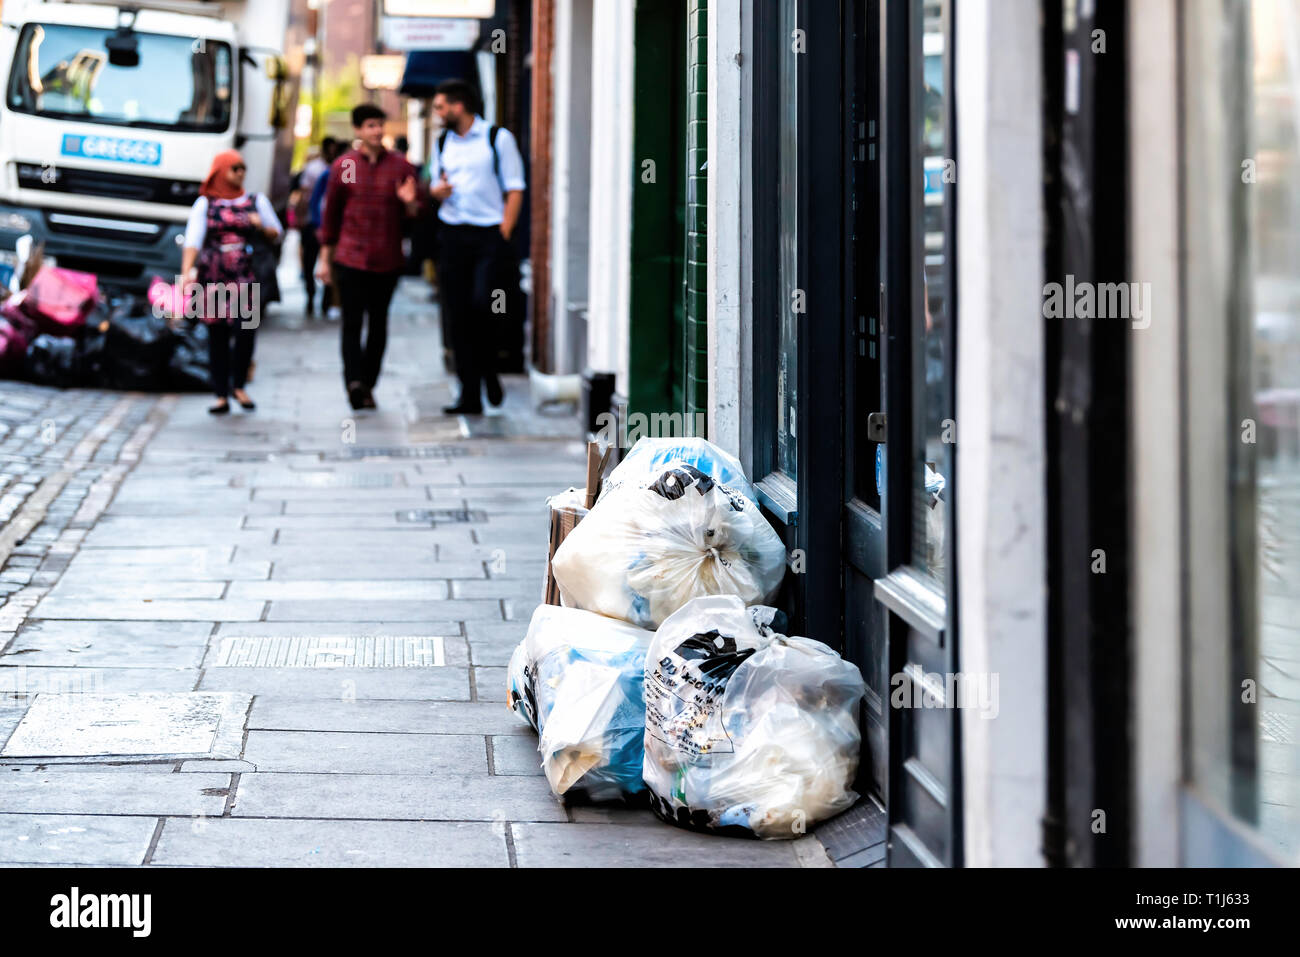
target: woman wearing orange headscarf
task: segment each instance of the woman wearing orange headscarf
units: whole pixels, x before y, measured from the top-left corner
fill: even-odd
[[[278,238],[282,227],[266,195],[249,196],[242,188],[247,166],[239,152],[231,150],[217,154],[190,214],[184,241],[182,273],[187,284],[194,279],[200,284],[198,289],[186,288],[187,295],[202,292],[199,315],[209,326],[210,373],[217,403],[208,409],[214,415],[229,412],[228,394],[232,394],[244,410],[252,411],[256,406],[244,389],[260,316],[260,296],[253,267],[251,242],[259,231],[271,240]]]

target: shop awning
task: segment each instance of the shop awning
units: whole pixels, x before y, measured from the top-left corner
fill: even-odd
[[[472,84],[477,85],[477,72],[474,51],[411,51],[407,56],[404,73],[399,91],[401,95],[422,98],[432,97],[437,86],[443,81],[454,78],[464,79]]]

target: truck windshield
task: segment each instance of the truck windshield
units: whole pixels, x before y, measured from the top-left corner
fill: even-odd
[[[225,42],[183,36],[138,33],[138,64],[129,67],[111,64],[105,42],[112,30],[70,25],[28,23],[19,38],[8,86],[8,105],[12,111],[86,122],[205,132],[225,131],[230,121],[232,90],[230,47]]]

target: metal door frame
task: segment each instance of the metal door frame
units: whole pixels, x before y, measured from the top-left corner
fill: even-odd
[[[881,5],[881,178],[880,182],[886,432],[885,481],[883,500],[885,575],[875,581],[874,598],[886,609],[886,642],[891,682],[902,679],[905,691],[917,679],[918,667],[909,657],[909,641],[913,636],[936,647],[950,674],[958,673],[956,601],[956,444],[951,446],[945,533],[948,553],[942,593],[912,566],[914,465],[918,449],[924,445],[924,424],[913,411],[924,406],[924,354],[916,345],[924,337],[924,287],[914,269],[923,259],[923,181],[918,152],[921,114],[914,95],[922,76],[922,58],[912,54],[919,49],[922,25],[912,2]],[[889,866],[961,866],[963,851],[960,713],[954,702],[944,702],[949,748],[946,785],[927,770],[917,756],[908,753],[911,711],[889,712],[888,856]],[[956,284],[956,183],[945,183],[945,288],[949,303],[945,337],[948,408],[955,410]],[[917,831],[905,790],[916,787],[946,811],[946,853],[936,853]],[[955,3],[944,0],[946,154],[956,159],[956,92],[953,88]]]

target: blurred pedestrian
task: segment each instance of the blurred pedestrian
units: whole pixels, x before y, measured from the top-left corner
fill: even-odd
[[[495,296],[508,295],[518,284],[518,263],[510,242],[521,212],[525,185],[523,162],[513,135],[507,130],[487,124],[478,111],[478,97],[473,87],[461,80],[449,80],[439,85],[432,103],[444,126],[431,162],[431,194],[438,203],[438,280],[460,388],[456,403],[443,409],[445,414],[479,414],[483,411],[481,391],[486,391],[489,415],[501,413],[504,394],[497,371],[497,334],[501,328],[499,310],[493,310]]]
[[[239,152],[229,149],[217,154],[190,213],[184,239],[182,269],[187,295],[201,294],[199,316],[208,325],[210,369],[213,391],[218,401],[208,411],[216,415],[228,413],[231,393],[242,408],[251,412],[256,406],[245,390],[260,315],[260,298],[254,261],[254,245],[260,237],[273,243],[282,233],[281,225],[268,198],[264,194],[248,195],[243,188],[247,165]],[[197,291],[187,285],[197,279]]]
[[[329,167],[338,154],[338,141],[328,136],[322,139],[318,153],[309,158],[297,177],[292,197],[296,223],[300,238],[300,253],[301,273],[306,296],[305,316],[312,318],[315,314],[316,283],[315,270],[320,248],[316,232],[320,225],[320,209]],[[332,286],[324,285],[321,297],[322,314],[327,312],[332,303]],[[316,191],[319,182],[321,191]]]
[[[373,392],[379,376],[386,343],[388,311],[396,283],[403,270],[402,227],[404,218],[417,216],[423,207],[416,188],[418,172],[402,156],[383,147],[385,112],[370,104],[362,104],[352,110],[352,123],[360,145],[344,153],[332,165],[325,194],[319,238],[322,247],[316,276],[336,286],[342,308],[341,349],[346,390],[352,409],[375,408]],[[362,325],[366,326],[365,342],[362,346]]]

